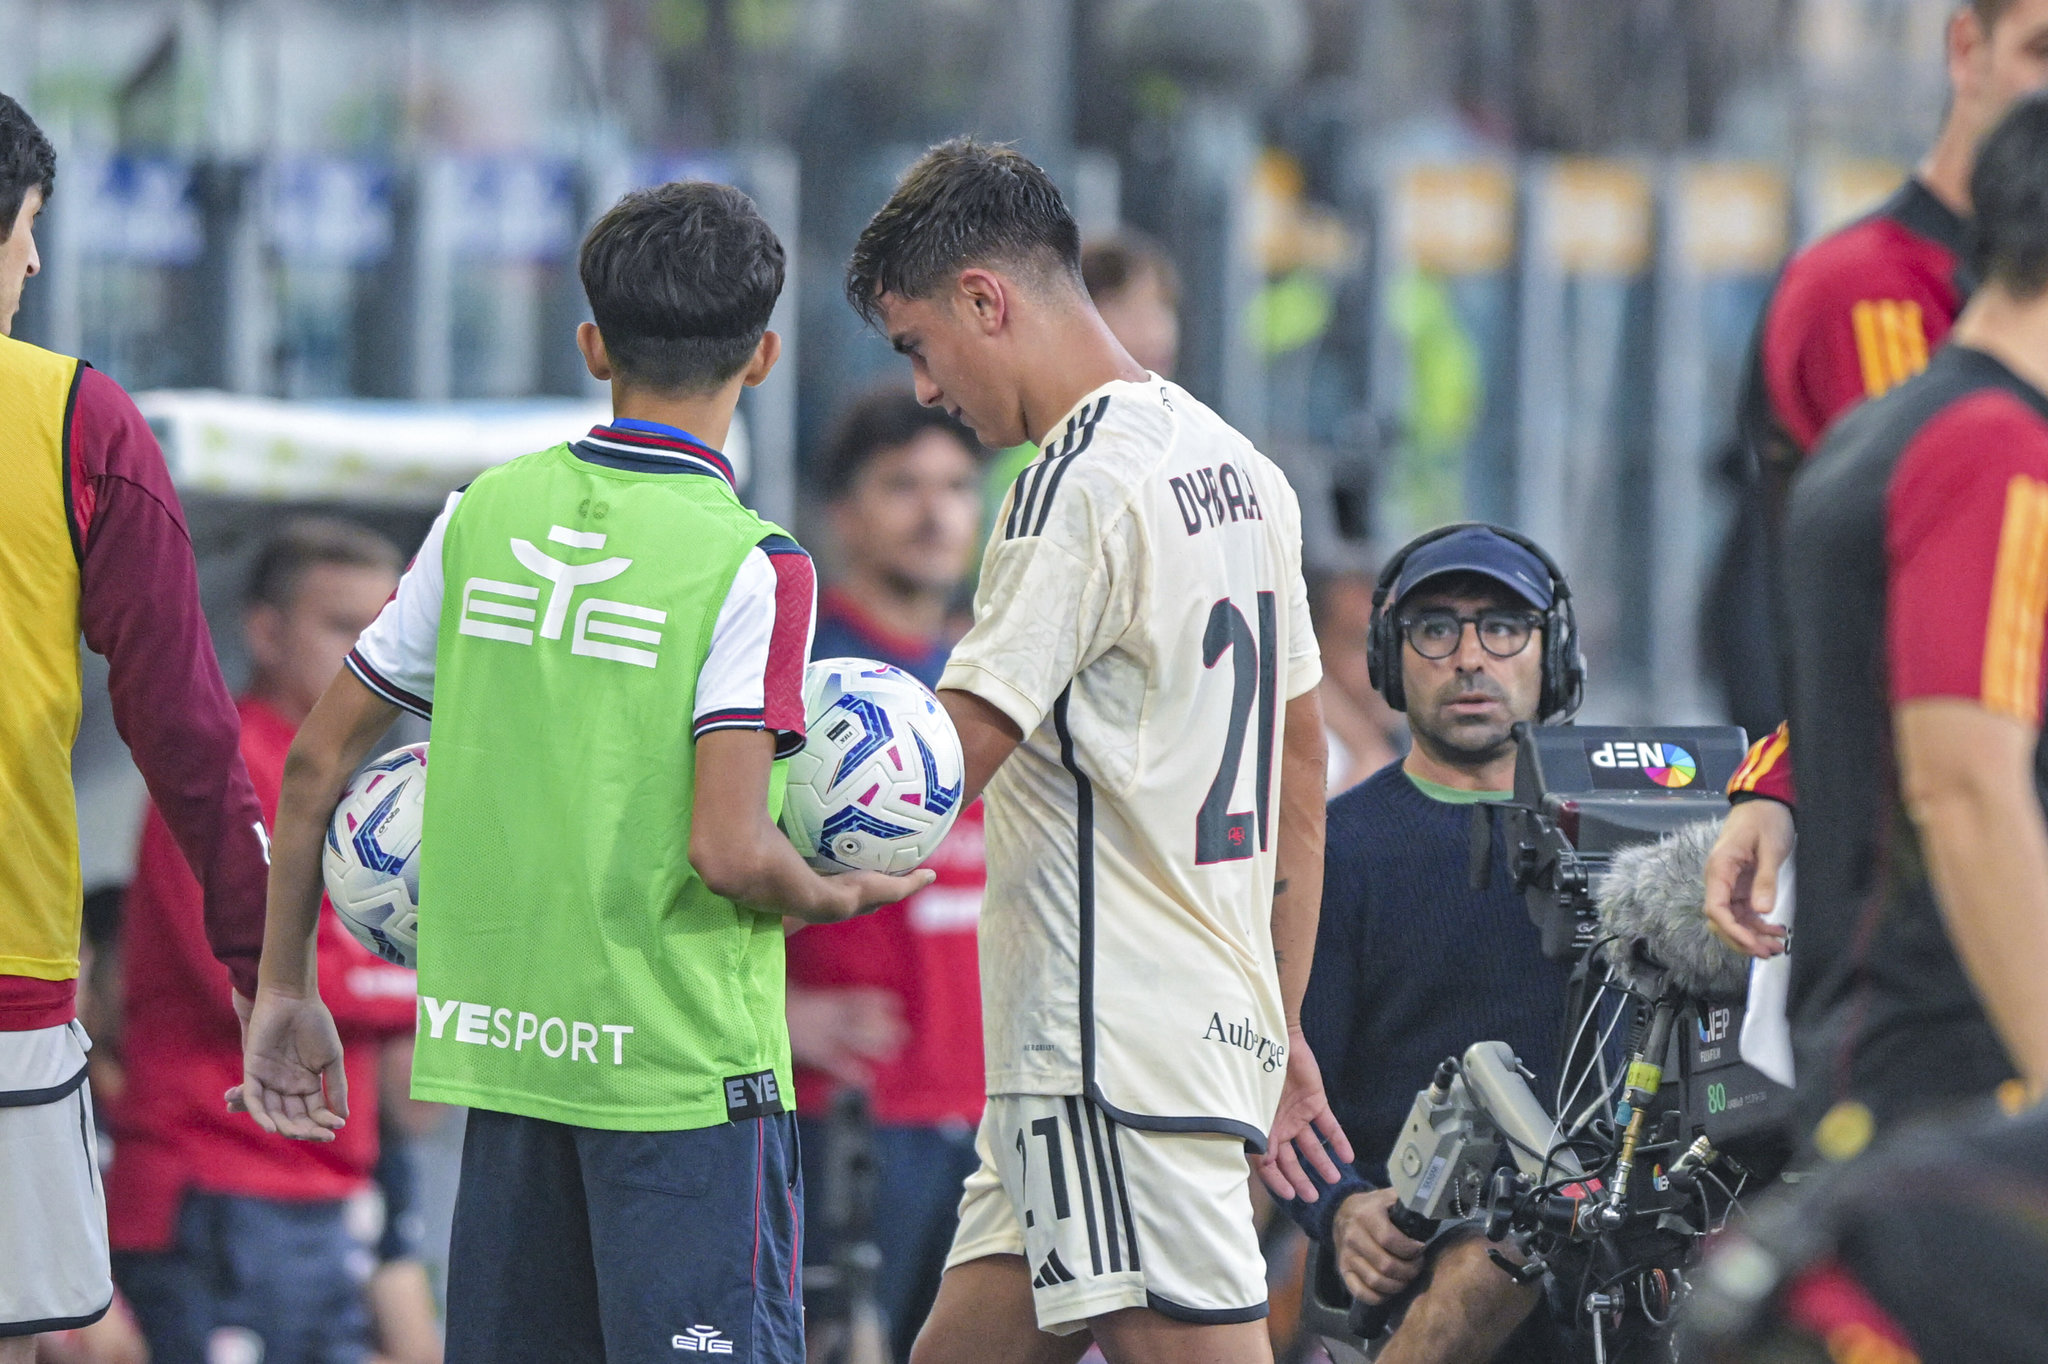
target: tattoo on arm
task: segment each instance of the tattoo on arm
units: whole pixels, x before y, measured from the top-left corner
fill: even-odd
[[[1274,884],[1274,895],[1278,895],[1286,893],[1289,887],[1289,880],[1286,878],[1277,878]]]

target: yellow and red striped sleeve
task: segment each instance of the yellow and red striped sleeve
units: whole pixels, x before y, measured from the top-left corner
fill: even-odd
[[[2041,719],[2044,613],[2048,611],[2048,482],[2017,474],[2008,481],[1987,616],[1981,671],[1980,697],[1988,708],[2038,726]]]
[[[1781,724],[1776,730],[1758,740],[1751,746],[1745,759],[1728,783],[1727,792],[1731,799],[1759,796],[1778,800],[1788,805],[1796,804],[1789,750],[1789,725]]]
[[[2048,651],[2048,419],[2011,392],[1987,390],[1954,406],[1922,430],[1903,455],[1887,493],[1887,551],[1888,566],[1886,664],[1891,702],[1942,697],[1966,699],[2035,727],[2041,723]]]

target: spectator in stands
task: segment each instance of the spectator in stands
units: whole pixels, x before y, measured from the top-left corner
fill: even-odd
[[[348,1041],[352,1119],[330,1145],[281,1141],[226,1110],[222,1094],[242,1079],[242,1048],[223,970],[206,951],[198,889],[154,808],[145,825],[123,921],[124,1059],[131,1080],[111,1112],[116,1151],[106,1190],[116,1280],[132,1304],[157,1364],[193,1364],[230,1357],[290,1364],[373,1358],[363,1293],[375,1231],[370,1177],[378,1156],[377,1042],[410,1035],[414,1016],[413,973],[385,963],[356,943],[330,912],[322,918],[318,941],[323,995]],[[401,555],[387,540],[341,521],[305,520],[288,524],[259,552],[248,584],[244,628],[255,677],[240,702],[241,746],[267,822],[274,819],[286,754],[294,732],[397,583]]]
[[[1178,303],[1180,278],[1171,260],[1155,241],[1129,230],[1084,245],[1081,268],[1088,293],[1113,334],[1142,366],[1164,378],[1172,378],[1176,368],[1179,343]]]
[[[1399,758],[1406,727],[1371,683],[1367,661],[1367,642],[1372,616],[1373,578],[1352,570],[1310,576],[1310,608],[1323,659],[1324,677],[1320,690],[1328,751],[1327,788],[1332,797],[1345,792]]]
[[[1179,345],[1179,275],[1161,245],[1136,231],[1127,230],[1083,244],[1081,268],[1088,293],[1111,332],[1137,362],[1165,379],[1174,377]],[[1039,457],[1038,447],[1028,442],[1001,452],[991,465],[985,488],[986,510],[992,514],[1022,470]]]
[[[825,1114],[839,1086],[865,1088],[875,1122],[873,1145],[888,1212],[871,1231],[884,1258],[877,1287],[898,1358],[904,1358],[937,1290],[963,1179],[978,1166],[973,1140],[984,1099],[976,932],[984,882],[981,806],[967,807],[931,862],[938,880],[908,900],[846,923],[807,928],[788,941],[788,1006],[809,1207],[830,1207]],[[982,450],[971,435],[941,410],[922,407],[909,392],[880,391],[858,400],[844,415],[819,464],[836,567],[821,595],[812,657],[863,656],[894,664],[935,686],[951,648],[948,607],[968,575],[979,540]],[[805,1252],[813,1263],[827,1262],[834,1251],[828,1217],[812,1221]]]

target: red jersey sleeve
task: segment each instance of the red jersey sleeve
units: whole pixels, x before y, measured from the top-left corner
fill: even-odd
[[[69,434],[71,498],[81,557],[80,625],[87,645],[110,662],[109,691],[115,723],[170,831],[203,888],[207,940],[238,989],[253,996],[262,938],[267,858],[257,799],[238,748],[239,722],[217,662],[199,599],[196,568],[184,519],[159,447],[125,391],[97,371],[83,368]]]
[[[1789,750],[1789,726],[1781,722],[1776,730],[1755,742],[1729,782],[1727,792],[1732,801],[1758,796],[1770,798],[1790,806],[1796,806]]]
[[[1887,218],[1876,217],[1828,238],[1793,260],[1769,303],[1763,334],[1764,378],[1773,415],[1803,454],[1812,452],[1826,428],[1850,406],[1886,391],[1923,370],[1931,352],[1945,337],[1961,304],[1952,282],[1953,262],[1946,251]]]
[[[2045,626],[2048,622],[2048,421],[2012,393],[1988,388],[1956,403],[1927,424],[1904,453],[1888,490],[1886,539],[1888,574],[1886,654],[1892,703],[1931,697],[1965,698],[2036,727],[2041,721]]]
[[[816,602],[815,572],[809,555],[790,538],[773,534],[762,541],[737,571],[715,625],[711,645],[697,683],[693,735],[698,738],[717,729],[766,729],[777,734],[776,756],[786,758],[801,750],[805,736],[803,681],[815,624]]]

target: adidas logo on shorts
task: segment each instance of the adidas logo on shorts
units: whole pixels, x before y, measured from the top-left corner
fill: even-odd
[[[1075,1276],[1064,1265],[1054,1249],[1048,1255],[1033,1283],[1034,1288],[1046,1288],[1075,1281]]]

